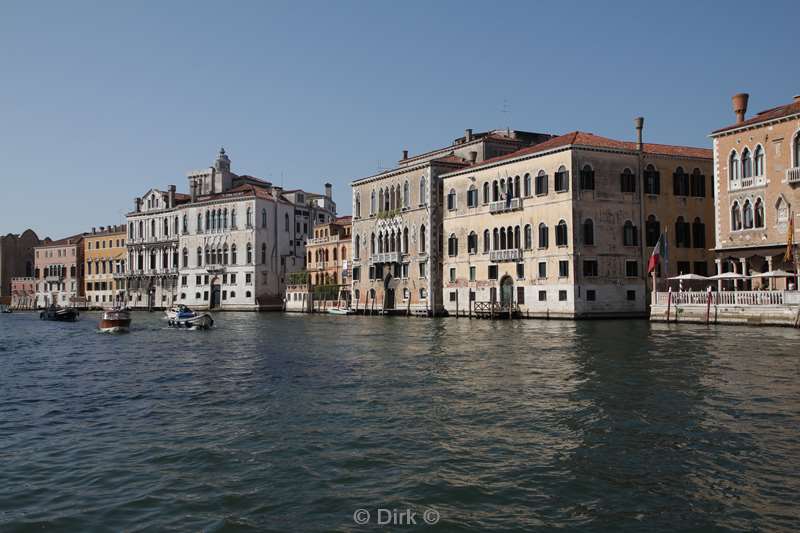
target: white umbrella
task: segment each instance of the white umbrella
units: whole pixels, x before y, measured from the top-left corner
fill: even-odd
[[[706,279],[713,280],[733,280],[744,279],[748,279],[751,277],[733,272],[726,272],[712,276]]]
[[[669,280],[692,281],[704,281],[709,279],[707,277],[691,273],[686,273],[688,274],[683,274],[678,276],[670,277]]]
[[[788,272],[783,270],[777,269],[779,270],[770,271],[763,273],[752,274],[754,275],[751,277],[770,278],[783,278],[794,277],[796,273]]]

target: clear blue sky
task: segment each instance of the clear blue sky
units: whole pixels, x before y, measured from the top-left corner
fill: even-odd
[[[342,214],[350,211],[349,181],[395,163],[404,147],[415,153],[445,145],[469,128],[477,130],[502,127],[557,133],[578,129],[622,139],[633,138],[633,116],[644,115],[647,141],[711,147],[707,132],[734,121],[729,97],[740,90],[751,93],[749,113],[786,102],[800,92],[798,61],[800,2],[515,2],[225,2],[3,2],[0,12],[0,178],[3,193],[0,214],[0,234],[32,227],[41,235],[57,237],[122,220],[137,194],[173,183],[186,192],[185,171],[210,165],[221,144],[229,151],[235,172],[256,175],[287,186],[318,190],[330,179]]]

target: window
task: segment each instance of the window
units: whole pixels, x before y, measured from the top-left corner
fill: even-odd
[[[253,264],[252,245],[251,243],[247,243],[246,250],[246,264]]]
[[[262,208],[261,217],[261,224],[262,228],[266,228],[267,226],[267,212],[266,208]]]
[[[692,233],[692,241],[695,248],[705,248],[705,226],[697,216],[693,222],[691,227]]]
[[[524,230],[524,248],[529,251],[532,247],[532,228],[530,224],[526,224]]]
[[[188,233],[188,216],[184,214],[182,218],[182,233],[184,234]]]
[[[704,261],[695,261],[693,264],[693,272],[698,275],[704,276],[708,276],[708,272],[707,263]]]
[[[236,229],[237,227],[236,213],[236,209],[232,207],[231,212],[231,228]]]
[[[448,240],[448,255],[452,257],[458,255],[458,240],[455,234],[451,234]]]
[[[568,246],[568,236],[567,225],[565,221],[561,219],[556,227],[556,246]]]
[[[425,225],[421,225],[420,230],[420,236],[419,249],[420,253],[426,253],[426,230]]]
[[[449,270],[449,280],[452,284],[453,283],[456,281],[456,268],[451,267]]]
[[[449,301],[452,302],[456,302],[457,300],[457,291],[453,290],[454,291],[449,291]]]
[[[356,192],[354,196],[354,214],[356,218],[360,218],[361,214],[361,208],[360,193]]]
[[[595,190],[595,177],[593,169],[589,165],[585,165],[580,173],[580,185],[582,190]]]
[[[729,157],[729,178],[731,181],[740,180],[740,163],[738,155],[736,151],[733,151]]]
[[[583,244],[587,246],[594,245],[594,232],[593,221],[590,219],[586,219],[583,224]]]
[[[262,243],[261,250],[261,262],[262,264],[266,264],[267,251],[266,248],[266,243]]]
[[[792,150],[793,154],[793,165],[795,168],[800,167],[800,133],[797,133],[794,138]]]
[[[427,262],[420,262],[419,265],[419,277],[422,278],[426,278],[427,276]]]
[[[532,182],[530,174],[525,173],[524,178],[524,196],[527,197],[531,196],[532,188]]]
[[[488,253],[491,249],[491,235],[489,230],[485,229],[483,233],[483,252],[484,254]]]
[[[763,202],[761,198],[757,198],[755,203],[754,214],[754,224],[756,228],[764,228],[764,207]]]
[[[620,176],[621,193],[636,193],[636,180],[634,175],[629,168],[625,168]]]
[[[525,304],[525,294],[524,287],[520,286],[518,287],[517,288],[517,304]]]
[[[419,206],[427,205],[426,182],[425,176],[421,176],[419,184]]]
[[[419,297],[421,300],[425,300],[427,297],[427,292],[425,288],[420,288],[419,291]]]
[[[184,247],[182,251],[182,265],[184,268],[188,268],[188,249]]]
[[[549,234],[548,227],[544,223],[540,223],[538,229],[538,248],[544,249],[548,248],[549,244]]]
[[[548,192],[548,177],[544,170],[540,170],[536,177],[535,184],[535,193],[537,196],[546,195]]]
[[[525,278],[525,274],[524,263],[519,262],[521,263],[517,263],[516,268],[516,275],[517,279],[521,280]]]
[[[488,272],[487,270],[488,279],[493,280],[497,280],[498,278],[498,266],[496,265],[488,265]]]
[[[476,266],[470,266],[469,269],[469,281],[475,281],[476,279]]]
[[[456,209],[456,193],[454,189],[451,189],[448,194],[447,197],[447,204],[448,210],[452,210],[451,211]]]
[[[677,219],[675,226],[675,238],[676,248],[688,248],[691,246],[690,237],[690,227],[689,223],[685,222],[682,216]]]
[[[690,263],[687,261],[678,261],[677,263],[678,273],[682,275],[682,274],[689,273],[690,271]]]
[[[476,254],[478,247],[478,236],[474,231],[469,233],[468,240],[468,254]]]
[[[764,176],[764,151],[761,145],[758,145],[755,152],[754,163],[754,172],[755,176]]]
[[[562,165],[555,174],[555,184],[554,184],[556,192],[564,192],[568,191],[569,177],[569,172],[566,167]]]
[[[595,301],[596,299],[596,291],[594,290],[587,290],[586,293],[586,300],[589,301]]]
[[[597,260],[583,260],[583,275],[586,277],[594,277],[598,276],[598,264]]]
[[[637,229],[629,219],[623,224],[623,246],[638,246],[638,233]]]
[[[559,301],[567,301],[567,291],[565,290],[559,290]]]
[[[569,276],[569,264],[568,260],[560,260],[559,263],[559,277],[564,278],[570,277]]]
[[[545,290],[542,290],[538,291],[538,300],[541,302],[543,302],[547,300],[547,293]]]
[[[478,191],[473,184],[471,185],[468,191],[467,195],[467,199],[468,207],[472,208],[477,207],[478,203]]]
[[[626,260],[625,265],[625,272],[626,277],[638,277],[638,261],[632,260]]]
[[[692,173],[691,177],[690,190],[691,196],[696,197],[706,197],[705,188],[705,176],[701,174],[700,170],[697,168],[695,168]]]
[[[690,179],[682,167],[678,167],[673,175],[673,194],[677,196],[688,196],[690,193]]]
[[[657,243],[661,233],[660,230],[660,222],[656,220],[655,215],[650,215],[645,223],[646,241],[646,246],[651,247],[655,246]]]
[[[635,301],[636,299],[636,290],[627,290],[626,296],[628,301]]]
[[[753,167],[751,154],[748,148],[745,148],[742,153],[742,178],[748,178],[753,176]]]
[[[538,277],[539,279],[543,279],[547,278],[547,263],[544,261],[542,261],[538,263]]]
[[[488,182],[484,182],[483,187],[483,203],[486,204],[490,202],[490,189],[489,184]]]
[[[752,229],[754,224],[754,220],[752,204],[748,198],[744,203],[743,210],[743,225],[744,229]]]
[[[646,168],[644,172],[644,192],[647,194],[660,194],[660,174],[651,163]]]
[[[285,231],[288,232],[290,231],[289,215],[290,214],[286,213],[284,219],[285,217]]]
[[[410,205],[410,188],[409,183],[407,180],[404,182],[403,191],[403,207],[407,209]]]
[[[733,231],[737,231],[742,229],[742,223],[741,212],[740,207],[738,201],[734,201],[734,202],[731,208],[731,227]]]

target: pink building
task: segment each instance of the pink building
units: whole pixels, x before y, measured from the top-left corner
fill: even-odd
[[[35,263],[36,307],[46,307],[52,304],[63,306],[81,306],[83,302],[83,233],[35,247]]]
[[[36,298],[36,283],[34,277],[13,277],[10,282],[11,286],[11,307],[14,309],[31,309],[35,308]]]

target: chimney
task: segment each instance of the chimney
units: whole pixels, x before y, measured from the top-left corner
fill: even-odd
[[[736,115],[737,123],[740,123],[744,122],[748,104],[749,97],[749,93],[738,93],[732,97],[733,110]]]
[[[141,211],[141,201],[142,201],[140,197],[136,197],[135,200],[135,212],[137,212],[137,213]]]
[[[636,149],[641,152],[643,148],[643,129],[644,117],[636,117],[634,120],[636,131]]]
[[[477,159],[478,152],[476,151],[470,151],[470,160],[472,164],[475,164]]]
[[[174,207],[175,207],[175,200],[176,186],[174,185],[170,185],[168,191],[168,206],[170,209]]]
[[[406,149],[407,150],[403,150],[403,155],[402,159],[404,160],[408,159],[408,150]]]
[[[330,183],[325,183],[325,196],[330,199],[332,198],[332,184]]]
[[[95,234],[96,232],[96,228],[94,227],[92,227],[92,234]]]
[[[191,203],[195,203],[196,201],[196,189],[197,189],[195,180],[190,181],[190,189]]]
[[[466,129],[465,132],[465,142],[471,142],[472,140],[473,130],[471,129]]]

